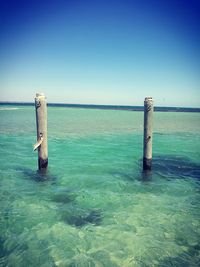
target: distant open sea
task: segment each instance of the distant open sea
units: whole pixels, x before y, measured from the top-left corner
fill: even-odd
[[[143,112],[126,110],[101,108],[97,109],[92,106],[87,109],[79,106],[71,107],[49,105],[48,112],[49,167],[46,176],[37,172],[37,152],[33,152],[33,145],[36,141],[35,106],[14,104],[0,105],[0,267],[8,267],[57,267],[133,267],[170,267],[200,266],[200,112],[176,112],[167,108],[166,112],[154,112],[153,159],[153,171],[148,174],[142,172],[143,141]],[[184,109],[180,111],[196,111]]]

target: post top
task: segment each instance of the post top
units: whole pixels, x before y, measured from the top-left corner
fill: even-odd
[[[145,97],[145,101],[153,101],[153,98],[151,97]]]
[[[44,93],[36,93],[36,97],[45,96]]]

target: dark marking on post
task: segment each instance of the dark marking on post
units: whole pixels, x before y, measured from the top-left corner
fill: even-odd
[[[152,159],[143,158],[143,169],[146,170],[151,170],[152,166]]]
[[[38,159],[38,165],[39,169],[46,169],[48,165],[48,159],[42,159],[40,156]]]

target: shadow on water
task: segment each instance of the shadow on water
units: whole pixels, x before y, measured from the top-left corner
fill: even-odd
[[[109,174],[116,179],[118,179],[133,183],[134,182],[140,180],[138,181],[144,182],[148,182],[152,181],[153,174],[153,170],[147,170],[143,171],[142,169],[142,165],[143,159],[139,160],[136,168],[132,168],[131,170],[121,171],[110,171]]]
[[[74,201],[77,195],[72,191],[68,189],[64,188],[60,189],[55,192],[54,193],[51,197],[51,199],[52,201],[57,203],[60,204],[66,204],[70,203]]]
[[[159,262],[158,267],[173,267],[194,266],[200,266],[200,262],[198,254],[199,254],[200,246],[198,246],[200,245],[190,246],[186,253],[182,253],[176,257],[167,257],[163,260]],[[192,258],[192,263],[191,261]]]
[[[5,256],[7,255],[7,251],[4,246],[5,239],[4,241],[4,239],[0,237],[0,266],[7,266],[6,258]]]
[[[54,175],[48,170],[33,170],[26,168],[18,167],[14,169],[17,170],[15,171],[22,173],[23,176],[28,179],[33,180],[37,182],[41,182],[50,181],[54,184],[57,179],[58,178]]]
[[[62,220],[71,225],[78,227],[82,227],[88,224],[99,225],[101,224],[102,220],[102,215],[100,210],[87,210],[77,209],[77,208],[72,211],[68,211],[64,212],[62,216]]]
[[[153,172],[155,172],[159,174],[168,178],[178,177],[181,178],[192,178],[200,180],[200,165],[197,164],[188,159],[183,157],[165,156],[158,156],[153,158]]]
[[[139,179],[143,182],[148,182],[152,181],[152,171],[148,170],[143,170],[141,175],[141,179]]]
[[[59,188],[55,187],[51,192],[47,193],[48,199],[56,203],[57,203],[57,207],[60,212],[61,216],[61,220],[69,224],[77,227],[81,227],[87,224],[100,225],[102,218],[102,213],[98,210],[88,210],[83,209],[75,204],[75,200],[77,196],[77,192],[74,191],[67,188]],[[14,169],[18,172],[22,173],[26,179],[33,180],[37,182],[45,182],[50,181],[53,185],[56,184],[57,178],[48,171],[44,172],[40,171],[34,171],[30,169],[26,168],[20,168],[22,167]]]
[[[57,266],[53,258],[49,255],[50,251],[48,247],[48,243],[49,242],[45,241],[38,240],[38,251],[44,251],[47,253],[46,254],[38,259],[34,259],[34,263],[33,265],[33,260],[30,256],[30,260],[29,258],[23,258],[22,255],[30,253],[29,252],[30,248],[28,244],[29,240],[23,240],[23,242],[18,242],[16,238],[16,243],[10,242],[8,237],[8,242],[2,238],[0,236],[0,266],[5,267],[9,266],[13,266],[14,267],[13,261],[9,262],[9,258],[10,256],[11,260],[14,255],[18,255],[18,259],[21,258],[21,261],[22,265],[20,265],[21,266],[48,266],[57,267]],[[18,262],[17,267],[18,265],[19,267],[19,260]],[[43,262],[45,264],[40,264]],[[45,256],[48,255],[48,257]]]
[[[160,155],[162,156],[157,156],[153,158],[152,163],[152,170],[150,171],[147,170],[143,171],[142,168],[142,160],[139,161],[138,167],[136,172],[132,171],[133,172],[110,172],[111,175],[116,178],[125,180],[129,182],[134,182],[135,180],[139,180],[142,182],[151,182],[153,179],[154,174],[158,174],[163,177],[168,179],[177,178],[190,178],[200,180],[200,165],[185,157],[166,155],[168,156]],[[138,172],[138,168],[140,168],[141,172]]]
[[[82,227],[88,224],[99,225],[101,225],[100,224],[102,220],[102,214],[100,210],[95,209],[91,210],[80,207],[82,205],[75,202],[77,196],[77,192],[72,191],[68,189],[62,189],[57,192],[54,192],[52,196],[51,195],[51,200],[56,203],[57,203],[57,207],[61,216],[61,220],[70,225],[78,227]]]

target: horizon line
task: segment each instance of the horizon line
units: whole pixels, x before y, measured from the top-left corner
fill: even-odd
[[[103,104],[87,104],[67,103],[62,103],[48,102],[47,105],[50,106],[60,106],[64,107],[81,108],[88,108],[99,109],[97,108],[103,109],[126,110],[139,111],[143,111],[143,106],[141,105],[142,106],[135,105],[137,106],[131,105],[123,105]],[[166,111],[187,112],[200,112],[200,107],[186,107],[180,106],[182,107],[174,106],[154,106],[154,111]],[[20,101],[0,101],[0,105],[21,105],[34,106],[34,102]]]

